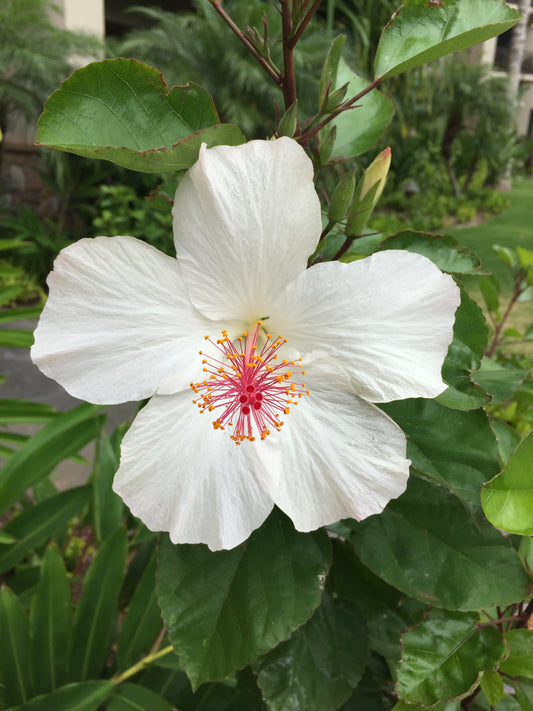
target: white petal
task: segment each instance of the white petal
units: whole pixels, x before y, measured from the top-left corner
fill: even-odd
[[[309,531],[348,517],[360,520],[370,515],[381,512],[390,499],[398,497],[405,489],[409,472],[409,460],[405,459],[406,447],[405,435],[395,423],[375,406],[345,391],[347,384],[345,377],[336,375],[331,367],[321,367],[315,360],[306,371],[306,382],[311,394],[302,398],[297,407],[291,409],[280,432],[265,440],[265,445],[279,452],[279,464],[281,472],[276,489],[271,492],[275,502],[291,519],[298,530]]]
[[[35,334],[35,343],[31,351],[33,360],[44,373],[59,382],[73,396],[96,403],[109,404],[145,398],[157,391],[163,393],[174,392],[186,386],[201,368],[198,352],[204,341],[204,335],[215,327],[190,304],[177,261],[133,237],[98,237],[94,239],[84,239],[64,249],[57,258],[48,280],[50,294]]]
[[[274,504],[258,481],[252,464],[253,451],[251,447],[238,446],[231,440],[227,431],[214,431],[209,414],[201,414],[192,403],[192,392],[165,396],[155,396],[138,415],[123,441],[120,467],[115,477],[113,488],[124,500],[134,515],[138,517],[152,530],[169,532],[173,543],[205,543],[213,550],[232,548],[246,539],[267,517]]]
[[[459,290],[451,277],[442,273],[429,259],[417,254],[393,250],[377,253],[365,259],[347,264],[333,262],[316,265],[297,277],[281,295],[272,312],[269,328],[281,333],[288,339],[288,345],[305,352],[321,350],[333,357],[349,374],[354,392],[371,402],[383,402],[411,397],[435,397],[446,388],[441,377],[441,368],[453,335],[454,313],[460,301]]]
[[[273,299],[286,283],[306,268],[307,258],[314,250],[321,231],[320,204],[313,185],[313,170],[311,162],[301,147],[292,139],[282,138],[274,141],[253,141],[238,147],[221,146],[209,149],[202,147],[198,161],[183,179],[177,190],[173,211],[176,250],[193,303],[207,316],[217,319],[236,318],[252,322],[268,313]]]

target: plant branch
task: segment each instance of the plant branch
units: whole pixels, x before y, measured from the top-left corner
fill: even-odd
[[[168,645],[168,646],[156,652],[151,653],[144,657],[138,662],[120,674],[113,677],[112,681],[117,684],[123,683],[124,681],[138,673],[155,660],[167,655],[173,651],[172,645]]]
[[[315,0],[312,6],[301,21],[297,28],[294,32],[288,39],[288,44],[293,47],[295,46],[300,39],[303,33],[309,24],[313,16],[322,2],[322,0]]]
[[[282,18],[283,51],[284,71],[281,84],[284,97],[285,109],[287,110],[296,102],[296,86],[294,64],[294,56],[293,54],[294,46],[291,42],[292,25],[291,14],[291,9],[289,0],[281,0]]]
[[[221,0],[208,0],[217,12],[231,29],[234,33],[256,59],[278,86],[283,86],[282,79],[279,74],[269,63],[266,59],[259,54],[253,44],[243,31],[239,28],[233,20],[221,6]]]
[[[490,358],[493,354],[498,344],[500,335],[503,327],[512,309],[523,290],[522,279],[517,277],[514,290],[506,309],[499,323],[495,328],[495,331],[492,343],[486,354]]]

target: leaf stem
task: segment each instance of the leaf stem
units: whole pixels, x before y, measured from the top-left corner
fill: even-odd
[[[156,652],[151,653],[144,657],[138,662],[120,674],[112,677],[112,681],[117,684],[123,683],[126,680],[141,671],[154,661],[174,651],[172,645],[168,645],[168,646]]]
[[[281,0],[282,20],[283,53],[284,69],[281,86],[283,91],[285,107],[286,111],[296,102],[296,85],[294,63],[294,44],[291,40],[292,29],[291,8],[291,4],[289,0]]]
[[[282,79],[278,72],[272,67],[266,59],[259,54],[253,44],[246,35],[236,24],[226,11],[221,7],[221,0],[209,0],[210,3],[234,33],[256,59],[278,86],[282,86]]]

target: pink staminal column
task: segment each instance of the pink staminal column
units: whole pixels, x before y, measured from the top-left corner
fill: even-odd
[[[263,440],[273,429],[279,431],[284,423],[279,417],[289,414],[291,406],[296,405],[302,396],[309,393],[304,384],[291,382],[295,370],[298,374],[305,375],[300,360],[280,360],[278,351],[288,342],[281,334],[275,339],[267,332],[259,347],[263,324],[259,320],[252,335],[245,332],[232,343],[225,330],[216,342],[208,336],[204,337],[216,350],[213,356],[201,350],[203,370],[207,377],[204,381],[190,384],[191,389],[200,396],[192,401],[201,411],[218,412],[213,424],[215,429],[233,428],[232,438],[238,446],[245,440],[254,441],[256,431]]]

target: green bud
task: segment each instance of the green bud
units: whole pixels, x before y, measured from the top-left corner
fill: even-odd
[[[282,136],[293,137],[297,126],[297,101],[295,101],[289,108],[282,117],[279,123],[277,133],[278,136]]]
[[[321,113],[327,113],[335,111],[340,105],[344,99],[346,95],[348,88],[349,84],[347,83],[342,86],[331,93],[327,92],[323,102],[320,107]]]
[[[341,222],[345,218],[351,203],[353,199],[355,187],[355,171],[351,171],[344,175],[336,187],[331,200],[328,211],[328,219],[332,222],[336,223]]]
[[[322,140],[321,138],[318,148],[318,152],[321,166],[327,165],[328,162],[332,154],[335,143],[337,130],[335,125],[329,129],[325,136]]]
[[[361,235],[383,191],[390,166],[391,160],[391,152],[390,148],[386,148],[383,152],[379,154],[367,169],[357,187],[353,201],[350,207],[350,216],[348,220],[346,231],[347,236],[357,236]]]

